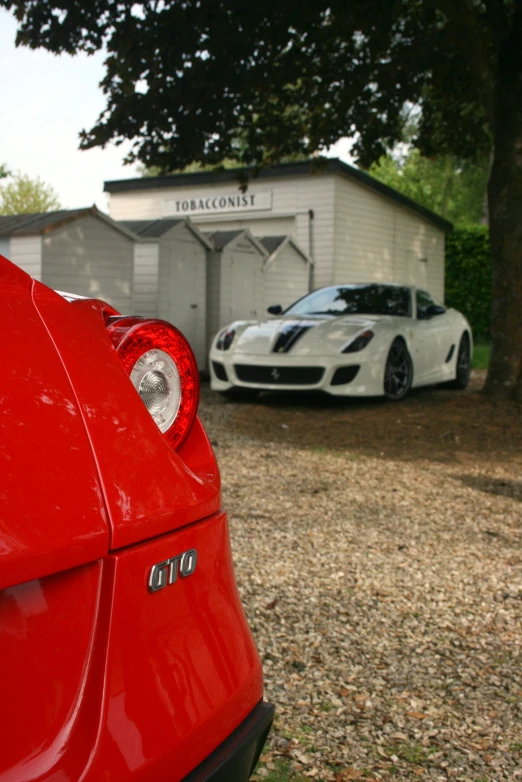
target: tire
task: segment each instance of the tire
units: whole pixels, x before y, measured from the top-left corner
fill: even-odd
[[[240,387],[233,387],[227,390],[219,392],[222,396],[231,401],[247,401],[255,399],[260,393],[257,389],[244,388]]]
[[[402,339],[396,338],[392,344],[387,358],[385,370],[384,389],[384,395],[387,400],[396,402],[402,400],[410,390],[413,378],[413,367],[412,360],[406,345]]]
[[[471,347],[469,335],[465,332],[462,336],[459,345],[456,364],[456,375],[455,380],[450,383],[450,387],[459,390],[464,390],[469,383],[471,371]]]

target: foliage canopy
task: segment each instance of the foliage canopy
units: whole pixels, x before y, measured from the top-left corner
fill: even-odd
[[[474,24],[480,28],[485,57],[494,58],[495,48],[509,36],[516,0],[431,0],[334,0],[303,3],[299,0],[267,0],[257,5],[238,0],[172,0],[163,1],[99,0],[94,3],[78,3],[74,0],[0,0],[0,6],[14,9],[20,24],[17,42],[58,52],[94,51],[107,46],[107,73],[102,83],[108,106],[94,127],[82,133],[83,148],[131,139],[136,143],[130,158],[166,171],[181,168],[195,161],[216,164],[228,157],[246,164],[267,164],[296,153],[308,156],[347,135],[357,134],[356,152],[362,165],[368,165],[400,138],[405,101],[423,105],[418,143],[425,152],[448,150],[465,157],[490,148],[484,105],[478,94],[488,90],[485,77],[478,80],[466,51],[471,42],[466,7],[473,7]]]
[[[417,149],[412,149],[403,159],[397,159],[389,154],[382,157],[370,167],[369,173],[384,183],[459,226],[478,224],[482,221],[485,195],[490,163],[485,159],[471,163],[448,155],[432,158],[423,157]]]
[[[522,154],[522,0],[313,0],[266,0],[259,4],[236,0],[107,0],[80,3],[75,0],[0,0],[0,6],[14,11],[19,22],[18,43],[55,52],[107,50],[106,75],[102,82],[108,105],[94,126],[81,134],[83,149],[129,139],[134,144],[129,159],[164,171],[180,169],[194,162],[216,165],[228,157],[253,167],[265,166],[293,154],[309,156],[348,135],[356,138],[355,152],[361,165],[367,167],[401,139],[405,105],[421,107],[421,120],[414,144],[424,155],[450,154],[464,160],[493,154],[488,190],[492,263],[492,350],[486,390],[499,398],[522,395]]]
[[[446,304],[459,310],[467,317],[472,327],[475,340],[489,340],[491,335],[491,258],[488,229],[484,226],[475,226],[456,230],[446,238],[446,244],[445,283],[446,291],[445,300]]]
[[[60,208],[58,197],[53,188],[45,183],[39,178],[32,178],[17,171],[10,177],[10,181],[4,185],[0,186],[0,214],[4,215],[25,214],[53,211]]]

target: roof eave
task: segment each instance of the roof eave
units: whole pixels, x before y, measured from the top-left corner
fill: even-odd
[[[211,171],[169,175],[154,177],[143,177],[124,180],[112,180],[104,182],[104,191],[111,193],[177,187],[185,185],[212,184],[219,182],[242,182],[246,174],[251,181],[290,176],[314,175],[313,164],[317,165],[317,174],[327,174],[342,173],[380,193],[386,197],[415,212],[447,233],[453,230],[452,223],[393,189],[363,171],[336,158],[323,158],[318,161],[304,161],[278,164],[268,169],[263,169],[254,176],[254,172],[247,168],[231,168],[217,173]]]

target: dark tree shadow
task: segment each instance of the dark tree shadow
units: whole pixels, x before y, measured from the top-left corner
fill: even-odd
[[[462,483],[471,488],[497,496],[504,496],[522,503],[522,481],[503,478],[503,479],[492,478],[485,476],[467,475],[463,475],[458,477]]]

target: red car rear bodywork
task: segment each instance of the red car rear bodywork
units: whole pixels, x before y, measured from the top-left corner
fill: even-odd
[[[221,507],[219,472],[211,446],[197,417],[182,445],[175,451],[166,441],[133,386],[109,338],[100,303],[87,300],[71,303],[31,278],[0,256],[0,322],[4,371],[0,391],[0,782],[88,780],[247,780],[269,731],[274,708],[262,702],[262,669],[237,592],[229,544],[227,518]]]

